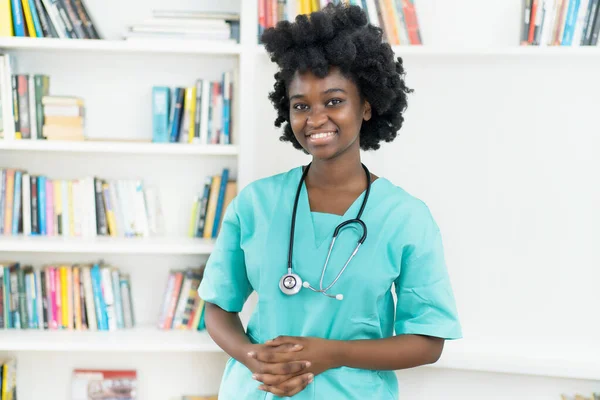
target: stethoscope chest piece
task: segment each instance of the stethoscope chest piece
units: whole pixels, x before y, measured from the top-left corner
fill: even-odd
[[[279,282],[279,286],[282,292],[287,295],[292,295],[298,293],[302,287],[302,280],[297,274],[293,273],[288,273],[283,275]]]

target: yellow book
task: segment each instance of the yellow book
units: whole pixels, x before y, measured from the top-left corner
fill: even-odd
[[[195,228],[199,207],[199,201],[200,199],[198,195],[194,195],[194,201],[192,207],[191,214],[189,222],[188,231],[188,236],[191,237],[195,237]]]
[[[317,0],[311,0],[311,11],[314,12],[319,11],[320,7],[319,5],[319,1]]]
[[[186,114],[188,114],[188,121],[189,125],[188,136],[188,143],[192,143],[194,137],[195,131],[195,121],[196,99],[196,86],[186,88],[185,93],[186,96],[184,104]]]
[[[63,329],[68,329],[69,313],[68,288],[67,283],[68,280],[67,275],[67,267],[63,265],[59,267],[60,274],[60,278],[61,292],[60,291],[61,299],[61,311],[62,325],[61,325]]]
[[[117,230],[115,213],[114,209],[114,205],[109,201],[104,203],[107,205],[105,210],[106,214],[107,222],[108,226],[109,236],[117,236]],[[110,190],[109,185],[106,181],[102,183],[103,197],[106,200],[109,196],[108,191]]]
[[[203,311],[204,313],[204,308],[205,302],[203,299],[199,298],[196,311],[194,315],[193,321],[191,326],[191,330],[197,330]]]
[[[206,214],[205,219],[205,223],[203,235],[204,238],[208,239],[212,238],[212,234],[219,194],[221,179],[221,175],[216,175],[212,177],[212,181],[209,196]]]
[[[29,1],[27,0],[22,0],[22,5],[25,23],[26,23],[27,31],[28,36],[33,38],[37,37],[34,24],[32,14],[29,5]]]
[[[0,36],[14,36],[14,32],[12,19],[11,6],[11,0],[0,0]]]

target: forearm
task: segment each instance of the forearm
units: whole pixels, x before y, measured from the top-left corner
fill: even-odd
[[[345,366],[353,368],[379,370],[396,370],[410,368],[436,362],[441,354],[444,342],[442,339],[416,335],[399,335],[383,339],[365,340],[336,341],[332,347],[334,354],[335,363],[339,366]]]
[[[232,357],[248,367],[249,358],[247,354],[251,342],[246,334],[240,319],[238,313],[230,313],[211,303],[206,303],[205,318],[206,329],[216,344]]]

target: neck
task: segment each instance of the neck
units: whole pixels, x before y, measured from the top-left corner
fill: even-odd
[[[329,160],[313,159],[311,166],[307,175],[307,181],[310,181],[310,185],[323,188],[331,188],[333,189],[346,187],[355,184],[359,181],[364,183],[365,179],[365,172],[362,166],[359,152],[345,154],[341,157],[336,157]]]

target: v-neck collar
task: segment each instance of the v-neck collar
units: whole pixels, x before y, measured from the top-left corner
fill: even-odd
[[[356,218],[366,192],[366,187],[348,208],[343,215],[336,215],[335,222],[327,231],[327,234],[321,236],[323,240],[318,240],[316,233],[316,226],[315,226],[309,200],[308,193],[305,181],[302,183],[300,195],[298,200],[297,217],[296,225],[300,223],[305,226],[307,232],[310,236],[310,242],[315,244],[314,245],[317,250],[325,243],[329,243],[335,229],[340,223],[347,220]],[[374,200],[374,191],[377,181],[383,179],[380,177],[371,183],[371,188],[368,200],[362,215],[360,219],[364,219],[369,207]],[[298,167],[296,175],[296,189],[303,172],[302,167]]]

